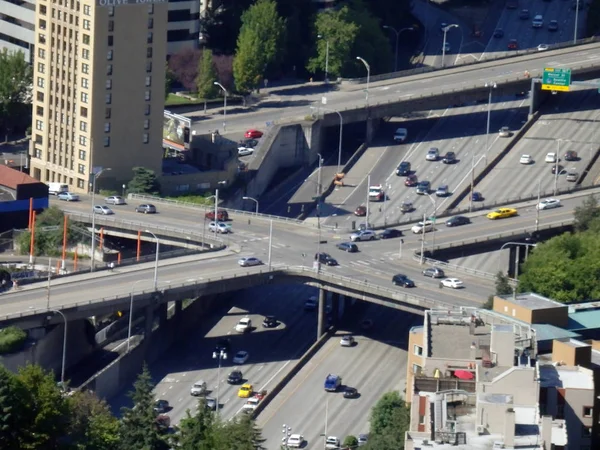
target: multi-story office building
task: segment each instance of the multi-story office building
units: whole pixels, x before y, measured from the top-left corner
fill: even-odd
[[[36,17],[36,53],[34,66],[31,159],[31,175],[42,182],[60,182],[68,184],[74,192],[87,192],[93,174],[100,168],[111,168],[98,181],[99,185],[114,188],[131,179],[133,166],[143,166],[161,174],[164,92],[168,3],[159,1],[127,0],[37,0]]]
[[[0,0],[0,49],[7,48],[10,52],[23,51],[26,60],[31,63],[33,59],[35,19],[35,0]]]

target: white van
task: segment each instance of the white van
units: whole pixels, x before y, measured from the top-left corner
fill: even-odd
[[[49,182],[51,183],[47,183],[49,187],[49,194],[52,195],[57,195],[61,193],[65,193],[68,192],[69,188],[67,184],[60,183],[56,182]]]
[[[407,138],[407,129],[405,128],[398,128],[395,133],[394,136],[394,141],[404,143]]]
[[[539,28],[543,27],[543,16],[541,15],[536,15],[532,21],[532,27],[535,28]]]

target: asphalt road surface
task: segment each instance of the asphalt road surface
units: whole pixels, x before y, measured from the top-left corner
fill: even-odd
[[[316,294],[316,289],[300,285],[262,287],[240,291],[221,309],[210,316],[200,320],[197,330],[175,345],[149,368],[156,383],[156,398],[167,400],[172,408],[168,411],[172,424],[178,424],[188,410],[195,411],[199,399],[189,394],[193,383],[202,380],[207,383],[209,397],[216,398],[218,389],[221,418],[227,420],[239,413],[246,400],[237,396],[240,385],[231,385],[227,383],[228,374],[233,370],[242,370],[244,382],[251,383],[256,391],[269,390],[288,373],[293,364],[316,339],[316,313],[303,312],[304,301],[309,297]],[[218,362],[212,356],[217,341],[224,338],[230,338],[232,350],[219,371]],[[246,334],[235,333],[234,327],[238,320],[247,315],[252,319],[254,330]],[[130,406],[131,402],[126,394],[132,387],[128,387],[122,394],[111,400],[111,408],[117,413],[122,406]],[[280,322],[277,328],[266,329],[261,326],[264,315],[275,315]],[[249,360],[244,364],[234,364],[232,360],[235,353],[241,350],[249,352]]]
[[[257,418],[257,423],[263,430],[263,436],[267,439],[264,446],[270,450],[280,449],[283,423],[292,428],[292,433],[302,434],[308,442],[306,448],[312,449],[323,448],[323,434],[337,437],[342,441],[348,435],[368,434],[370,410],[384,393],[394,390],[402,392],[405,388],[408,331],[413,326],[422,324],[422,317],[416,316],[371,305],[357,318],[350,317],[342,327],[291,381]],[[356,399],[345,399],[341,392],[333,393],[324,391],[324,381],[328,373],[340,375],[344,385],[357,388],[361,396]],[[347,332],[354,333],[358,344],[351,348],[339,346],[340,337]],[[360,320],[365,317],[373,320],[374,326],[370,331],[362,331],[358,325]]]

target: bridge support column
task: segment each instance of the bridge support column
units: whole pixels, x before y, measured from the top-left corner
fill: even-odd
[[[153,325],[154,321],[154,305],[150,305],[146,307],[145,312],[145,339],[148,339],[152,332]]]
[[[318,309],[318,313],[317,336],[317,340],[321,338],[324,333],[325,329],[325,314],[326,292],[324,289],[319,289]]]
[[[381,119],[368,118],[366,122],[366,128],[365,141],[367,144],[370,143],[378,130],[382,121]]]
[[[342,314],[342,312],[340,309],[340,294],[332,292],[331,297],[332,324],[335,326],[337,325]]]
[[[164,303],[159,306],[158,310],[159,322],[159,326],[163,327],[166,323],[168,318],[168,303]]]
[[[175,301],[174,314],[175,316],[179,316],[181,314],[182,310],[183,301],[181,300],[177,300],[179,301]]]

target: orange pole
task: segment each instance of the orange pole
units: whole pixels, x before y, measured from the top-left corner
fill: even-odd
[[[30,234],[31,232],[30,247],[30,260],[31,262],[34,255],[35,234],[35,229],[36,213],[37,212],[33,211],[32,216],[32,224]]]
[[[104,228],[102,227],[101,226],[100,231],[99,242],[100,250],[104,249],[103,248]]]
[[[59,274],[60,272],[61,261],[57,261],[56,269],[56,273]]]
[[[141,231],[138,231],[137,248],[137,254],[136,256],[138,262],[140,260],[141,250]]]
[[[33,197],[30,197],[29,206],[29,217],[28,228],[31,232],[32,223],[33,209]]]
[[[118,265],[122,264],[121,263],[121,252],[118,252],[117,261]]]
[[[64,216],[63,233],[63,238],[62,259],[62,263],[63,267],[64,267],[66,256],[67,235],[68,221],[68,216],[66,215]]]
[[[77,260],[78,262],[77,257],[78,253],[77,252],[77,247],[75,248],[74,257],[74,271],[77,271]]]

